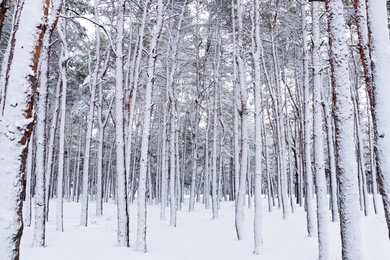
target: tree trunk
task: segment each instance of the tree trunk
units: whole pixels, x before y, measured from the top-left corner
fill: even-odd
[[[377,161],[377,171],[380,190],[382,197],[386,220],[390,237],[390,177],[389,173],[390,163],[390,123],[388,102],[389,98],[388,84],[390,80],[388,69],[390,65],[390,44],[388,36],[389,32],[387,26],[386,1],[382,0],[367,0],[367,13],[369,29],[371,57],[371,63],[373,75],[373,83],[370,98],[372,113],[374,137],[374,150]]]
[[[313,88],[314,124],[313,128],[314,136],[314,157],[316,182],[315,180],[316,188],[317,212],[318,234],[318,238],[319,260],[326,260],[330,258],[330,252],[329,243],[327,209],[328,211],[327,200],[327,184],[325,172],[324,146],[323,139],[323,125],[322,106],[321,91],[322,87],[321,74],[321,66],[320,49],[321,45],[320,38],[320,3],[314,2],[312,5],[312,25],[313,49],[312,53],[313,77]]]
[[[162,0],[158,0],[157,20],[152,32],[151,37],[150,50],[148,60],[148,73],[147,71],[148,78],[146,86],[144,110],[144,116],[142,136],[141,146],[140,171],[138,193],[138,213],[137,236],[136,250],[145,253],[147,252],[146,237],[146,229],[147,227],[146,222],[147,212],[146,201],[147,197],[146,190],[146,183],[148,167],[148,161],[149,139],[151,115],[152,103],[152,89],[155,81],[154,72],[158,54],[157,49],[162,26],[163,14],[163,5]],[[151,189],[149,189],[149,196],[151,196]]]
[[[339,220],[338,194],[337,174],[336,171],[335,151],[334,146],[334,134],[333,119],[331,116],[329,107],[328,102],[324,102],[324,110],[327,129],[327,136],[328,154],[329,158],[330,176],[331,205],[332,217],[332,222],[338,222]]]
[[[14,42],[9,44],[13,49],[13,55],[7,67],[2,67],[2,71],[9,68],[9,72],[7,82],[8,90],[4,92],[3,107],[0,116],[0,127],[4,134],[0,135],[0,142],[2,146],[0,154],[0,198],[2,205],[0,208],[0,250],[3,259],[15,260],[19,259],[19,252],[20,242],[23,231],[22,208],[22,198],[24,194],[24,189],[22,184],[24,179],[25,164],[27,155],[27,147],[30,137],[33,125],[33,113],[32,109],[34,96],[36,92],[37,84],[37,80],[36,76],[40,51],[42,47],[42,39],[46,28],[44,24],[46,20],[49,5],[48,1],[23,1],[21,0],[16,3],[19,9],[15,14],[21,15],[13,20],[19,27],[14,36]],[[30,42],[25,41],[26,34],[30,36]]]
[[[243,44],[243,35],[244,31],[243,26],[243,4],[242,0],[239,0],[237,4],[238,30],[237,45],[232,48],[237,48],[236,59],[238,68],[239,84],[241,96],[240,101],[241,127],[241,163],[239,179],[239,187],[236,201],[235,210],[235,224],[237,236],[238,240],[242,240],[244,236],[244,230],[243,226],[244,218],[244,209],[246,190],[246,177],[247,173],[248,153],[248,99],[247,88],[245,80],[245,70],[243,58],[244,53],[242,48]]]
[[[262,198],[261,194],[262,188],[262,171],[261,167],[262,155],[262,119],[261,96],[261,50],[260,27],[261,15],[260,2],[259,0],[255,0],[253,6],[253,15],[252,13],[254,23],[252,26],[252,46],[254,62],[255,86],[254,92],[255,104],[255,162],[254,185],[254,254],[259,254],[261,253],[263,241],[262,236]]]
[[[330,53],[330,60],[332,75],[333,101],[335,119],[336,141],[336,162],[338,175],[340,196],[339,195],[340,211],[340,218],[342,249],[342,255],[343,259],[354,259],[358,260],[363,258],[360,224],[359,198],[358,182],[357,175],[357,166],[355,158],[355,149],[354,136],[350,134],[354,127],[353,108],[351,102],[350,81],[349,77],[348,56],[348,51],[344,32],[345,22],[343,15],[343,4],[341,0],[326,0],[326,6],[328,18]]]
[[[57,205],[56,228],[59,231],[64,231],[63,224],[63,187],[64,183],[63,179],[64,175],[64,171],[65,135],[66,108],[67,79],[66,74],[67,67],[67,63],[70,57],[66,41],[66,23],[61,22],[58,28],[58,32],[60,36],[62,44],[62,48],[60,60],[61,84],[62,87],[61,104],[60,132],[60,141],[58,169],[57,184]]]
[[[123,101],[124,96],[123,93],[123,48],[124,12],[125,0],[119,0],[117,8],[117,32],[116,55],[116,79],[115,118],[116,126],[115,130],[116,136],[116,159],[117,181],[117,210],[118,228],[117,230],[118,246],[123,247],[129,247],[129,220],[127,200],[127,190],[125,169],[124,146],[123,123],[124,120],[123,109],[124,102]]]
[[[28,227],[32,226],[31,225],[32,215],[31,205],[32,207],[32,177],[33,171],[32,171],[34,157],[33,159],[33,142],[34,144],[33,133],[30,138],[31,140],[28,147],[28,152],[26,162],[26,185],[24,205],[24,224]]]
[[[311,123],[309,93],[308,62],[307,38],[306,19],[306,15],[305,4],[301,4],[302,22],[302,26],[303,52],[303,73],[304,103],[304,160],[305,164],[304,167],[305,171],[306,201],[307,226],[308,236],[313,237],[316,231],[315,218],[314,206],[313,197],[313,189],[312,187],[313,183],[313,179],[311,169],[311,159],[310,146],[311,148],[310,135],[311,131],[310,129]]]

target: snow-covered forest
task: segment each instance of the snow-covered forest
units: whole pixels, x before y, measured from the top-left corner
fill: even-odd
[[[386,103],[390,98],[390,74],[389,3],[385,0],[112,0],[0,0],[0,260],[85,259],[288,259],[353,260],[390,258],[390,106]]]

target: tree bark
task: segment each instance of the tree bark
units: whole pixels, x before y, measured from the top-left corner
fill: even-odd
[[[147,227],[146,222],[147,212],[146,201],[147,197],[146,190],[146,183],[148,167],[148,161],[149,139],[151,115],[152,103],[152,90],[155,80],[154,71],[157,59],[157,50],[161,31],[163,22],[163,5],[162,0],[158,0],[157,5],[158,6],[157,13],[157,20],[152,32],[148,62],[148,73],[147,71],[148,78],[146,86],[144,110],[143,128],[141,146],[140,167],[140,171],[138,193],[138,213],[137,236],[137,243],[136,250],[145,253],[147,252],[146,237],[146,231]],[[151,196],[151,189],[149,189],[149,196]]]
[[[333,101],[334,108],[336,139],[336,161],[338,176],[340,196],[339,195],[340,211],[340,218],[342,249],[342,259],[354,259],[358,260],[363,258],[360,224],[359,198],[358,182],[357,176],[357,164],[355,158],[355,147],[354,138],[350,131],[354,128],[353,108],[351,102],[350,81],[349,77],[348,56],[348,51],[344,32],[345,22],[343,15],[343,4],[341,0],[327,0],[326,5],[328,21],[330,52],[330,60],[332,75]]]
[[[390,161],[390,123],[388,102],[389,98],[388,84],[390,80],[388,69],[390,65],[390,44],[388,36],[386,5],[386,1],[382,0],[367,0],[367,11],[371,58],[371,64],[373,76],[372,89],[370,100],[372,112],[374,139],[374,150],[377,162],[376,169],[378,177],[380,190],[381,194],[390,238],[390,177],[389,173]]]
[[[0,154],[0,199],[3,205],[0,208],[0,250],[4,259],[15,260],[19,259],[19,252],[20,242],[23,231],[22,208],[22,198],[24,194],[23,182],[24,178],[23,174],[27,155],[27,147],[30,137],[33,125],[33,112],[32,108],[34,95],[37,87],[37,72],[39,59],[45,27],[49,3],[43,0],[39,1],[25,1],[19,0],[16,5],[21,8],[14,13],[21,16],[14,20],[18,26],[18,30],[14,32],[14,43],[8,42],[13,49],[13,55],[6,67],[2,67],[2,70],[10,69],[7,79],[8,90],[3,93],[6,98],[2,100],[4,106],[0,115],[0,127],[2,134],[0,140],[2,147]],[[25,35],[30,35],[31,42],[24,42]]]

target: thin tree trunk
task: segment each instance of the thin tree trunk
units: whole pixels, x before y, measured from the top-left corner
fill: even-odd
[[[32,173],[33,159],[34,161],[33,154],[33,133],[30,138],[31,139],[29,143],[28,150],[28,152],[26,162],[26,189],[25,193],[24,210],[24,223],[27,227],[31,227],[32,213],[31,209],[32,203]]]
[[[261,60],[260,28],[261,12],[259,0],[255,0],[253,6],[253,15],[252,13],[254,23],[252,26],[252,47],[254,59],[255,86],[254,90],[255,106],[255,163],[254,186],[254,194],[255,192],[254,201],[254,254],[260,254],[262,250],[263,239],[262,238],[262,198],[261,194],[262,190],[262,150],[262,128],[261,87]]]
[[[118,227],[117,232],[118,246],[123,247],[129,247],[129,218],[127,200],[127,184],[125,169],[125,165],[123,125],[124,118],[123,111],[124,100],[123,89],[123,42],[124,20],[124,16],[125,0],[119,0],[117,8],[117,32],[116,55],[116,79],[115,118],[116,126],[115,130],[116,136],[116,160],[117,182],[117,209]]]
[[[80,226],[88,226],[88,206],[89,186],[90,172],[89,174],[90,166],[90,157],[92,137],[92,133],[94,114],[95,102],[97,81],[97,77],[92,77],[92,82],[89,83],[91,94],[89,108],[89,113],[87,117],[87,125],[85,147],[84,158],[83,163],[82,186],[82,202],[81,213]],[[93,72],[89,71],[91,75]],[[89,65],[89,69],[90,71],[90,63]]]
[[[146,230],[147,226],[146,221],[147,214],[146,199],[147,199],[146,192],[146,183],[148,167],[148,161],[149,139],[151,115],[152,103],[152,90],[155,78],[154,76],[154,72],[157,59],[157,49],[163,22],[163,5],[162,0],[158,0],[157,21],[154,27],[151,37],[150,50],[148,60],[148,70],[147,72],[148,78],[146,86],[145,98],[144,117],[141,146],[140,167],[140,171],[138,193],[138,212],[137,235],[137,239],[136,250],[145,253],[147,252],[146,237]],[[149,189],[149,196],[151,196],[151,189]]]
[[[167,107],[165,103],[163,106],[164,113],[163,111],[163,120],[162,125],[163,123],[162,132],[162,141],[161,162],[161,191],[160,210],[160,220],[165,220],[165,209],[167,205],[167,146],[167,114]]]
[[[64,175],[64,168],[65,138],[65,132],[66,110],[66,104],[67,82],[66,72],[67,68],[67,63],[70,58],[66,40],[66,23],[61,22],[58,28],[58,32],[60,36],[62,44],[62,48],[60,60],[61,84],[62,87],[61,104],[60,132],[60,141],[58,169],[57,184],[57,206],[56,225],[56,229],[62,232],[64,231],[63,224],[63,187],[64,183],[63,179]]]
[[[338,189],[336,169],[335,153],[334,144],[334,138],[333,131],[334,133],[333,121],[329,110],[328,102],[324,102],[324,110],[327,129],[327,136],[328,154],[329,158],[330,176],[331,204],[332,218],[332,222],[339,222],[338,194]]]
[[[45,180],[46,176],[45,169],[46,143],[46,128],[48,88],[49,58],[49,47],[51,39],[51,36],[56,26],[59,13],[62,7],[63,0],[56,0],[54,4],[52,13],[48,22],[48,29],[45,33],[43,40],[43,45],[44,47],[41,52],[39,83],[39,91],[37,109],[36,138],[35,178],[35,191],[34,202],[35,206],[34,223],[34,234],[32,243],[33,247],[44,247],[45,245],[46,206],[45,192],[46,185]]]
[[[325,171],[325,167],[323,135],[323,125],[322,106],[321,91],[322,87],[321,74],[321,66],[320,49],[321,45],[320,38],[320,7],[318,2],[314,2],[312,5],[312,26],[313,48],[312,54],[313,74],[313,88],[314,124],[313,128],[314,136],[314,157],[316,182],[315,180],[316,188],[317,212],[318,236],[318,244],[319,260],[325,260],[330,259],[330,252],[329,243],[327,209],[328,211],[327,200],[327,185]]]
[[[239,84],[241,96],[240,101],[241,125],[241,162],[239,182],[239,188],[235,208],[235,224],[237,236],[238,240],[242,240],[244,236],[243,224],[244,220],[244,209],[246,190],[246,181],[248,157],[248,100],[247,87],[245,81],[245,71],[243,57],[243,29],[243,1],[239,0],[237,4],[238,30],[237,42],[237,46],[233,46],[233,48],[237,48],[236,59],[238,68],[239,78]]]
[[[304,103],[304,154],[305,170],[306,202],[307,226],[308,236],[313,237],[316,231],[315,218],[314,206],[313,197],[313,189],[312,187],[313,183],[313,179],[311,170],[310,135],[311,118],[310,113],[309,89],[308,68],[307,32],[306,25],[306,14],[305,5],[304,2],[301,6],[301,11],[302,29],[303,49],[304,47],[303,56],[304,54],[303,63],[303,73]]]
[[[45,182],[46,188],[45,186],[46,196],[45,194],[46,202],[46,220],[48,220],[49,206],[49,202],[51,195],[52,191],[51,187],[54,163],[55,157],[54,159],[55,143],[55,138],[57,127],[60,110],[60,100],[61,82],[61,78],[59,78],[57,84],[56,88],[55,103],[54,108],[53,115],[50,127],[50,134],[47,152],[47,157]]]

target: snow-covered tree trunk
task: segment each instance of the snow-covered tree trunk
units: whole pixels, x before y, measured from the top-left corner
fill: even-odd
[[[254,65],[255,83],[254,95],[255,99],[255,162],[254,185],[254,254],[260,254],[262,249],[263,240],[262,239],[262,198],[261,194],[262,188],[262,170],[261,166],[262,156],[262,119],[261,96],[261,52],[260,25],[261,17],[260,0],[254,0],[253,7],[252,22],[253,20],[252,31],[252,48]]]
[[[199,122],[198,118],[199,112],[199,105],[195,104],[196,108],[194,114],[195,112],[194,120],[192,124],[192,162],[191,183],[190,195],[189,208],[189,212],[191,212],[195,210],[195,191],[197,172],[198,154],[198,148],[197,139]]]
[[[233,114],[234,148],[234,193],[233,191],[234,196],[234,200],[237,200],[237,196],[239,188],[239,180],[240,162],[239,158],[240,153],[239,138],[240,135],[239,130],[239,122],[238,124],[239,116],[238,112],[239,94],[238,78],[237,71],[237,48],[235,47],[237,44],[236,36],[237,35],[233,34],[233,78],[232,82],[233,88]],[[232,31],[236,33],[236,23],[235,2],[236,1],[232,0]]]
[[[375,214],[379,213],[378,212],[379,203],[378,198],[378,193],[377,178],[375,161],[374,157],[373,132],[372,120],[370,119],[372,118],[371,113],[371,108],[369,104],[367,106],[367,113],[368,117],[367,118],[368,130],[369,146],[370,168],[372,176],[372,189],[373,205]]]
[[[218,219],[218,200],[219,200],[217,192],[217,136],[218,132],[217,128],[218,116],[218,96],[219,80],[220,58],[219,45],[217,45],[216,54],[217,63],[215,70],[214,89],[214,93],[213,116],[213,122],[212,153],[212,219]]]
[[[57,203],[56,226],[57,231],[63,231],[63,199],[64,171],[65,137],[65,131],[66,109],[67,78],[66,73],[67,67],[67,63],[70,57],[67,45],[66,38],[66,23],[62,19],[59,23],[58,32],[60,36],[62,45],[61,56],[59,62],[61,77],[62,94],[61,95],[61,113],[59,135],[60,135],[59,146],[58,172],[57,181]]]
[[[368,93],[368,97],[371,97],[373,92],[372,83],[373,85],[373,78],[370,53],[369,38],[369,34],[367,24],[367,9],[366,0],[354,0],[354,5],[356,21],[357,30],[359,42],[359,46],[360,56],[362,62],[366,87],[366,92]],[[374,161],[371,143],[371,119],[370,113],[372,113],[371,106],[367,104],[368,122],[369,126],[370,150],[370,157],[372,177],[374,210],[376,213],[376,205],[378,205],[378,199],[376,195],[377,193],[376,170],[374,165]]]
[[[56,87],[55,98],[55,102],[54,106],[53,113],[49,130],[49,140],[47,146],[47,152],[46,165],[45,172],[46,170],[45,183],[45,188],[46,196],[45,194],[46,202],[46,219],[48,220],[50,194],[52,178],[54,155],[54,149],[55,135],[57,128],[59,114],[60,102],[61,81],[61,77],[57,81]]]
[[[303,77],[304,99],[304,160],[305,164],[304,168],[305,170],[306,202],[307,226],[308,236],[311,237],[315,235],[316,229],[315,219],[313,192],[313,179],[311,169],[311,155],[310,150],[311,144],[310,139],[311,127],[310,103],[309,98],[309,93],[308,62],[308,45],[307,40],[306,17],[305,2],[301,4],[301,10],[302,30],[303,52]]]
[[[206,111],[207,124],[205,130],[205,138],[204,143],[205,141],[204,150],[205,155],[204,164],[204,191],[203,196],[205,207],[205,209],[209,209],[210,186],[210,179],[209,181],[210,174],[210,170],[209,161],[210,163],[209,156],[209,131],[211,122],[210,107],[210,103],[207,99],[207,113]],[[204,80],[205,89],[207,84],[206,80]]]
[[[334,146],[334,128],[333,119],[331,115],[329,106],[328,101],[324,103],[324,111],[327,128],[327,139],[328,151],[330,174],[330,192],[331,192],[330,196],[332,216],[332,222],[338,222],[339,220],[338,194],[338,189],[336,169],[335,149]]]
[[[267,177],[267,191],[268,211],[271,212],[272,212],[273,206],[274,206],[272,193],[271,181],[269,160],[268,147],[268,143],[266,134],[266,130],[264,121],[263,119],[262,126],[263,144],[262,146],[264,147],[265,167]]]
[[[213,121],[213,137],[212,160],[212,205],[213,219],[217,219],[218,217],[219,199],[220,201],[219,191],[219,187],[220,187],[218,179],[217,168],[217,142],[218,130],[217,125],[219,113],[218,111],[220,107],[219,106],[220,87],[219,85],[221,58],[221,40],[220,29],[218,29],[217,37],[218,37],[215,49],[215,56],[216,62],[214,72],[215,70],[214,83],[214,88]],[[222,145],[221,143],[220,157],[220,161],[222,161]],[[219,180],[221,180],[221,176],[219,176]]]
[[[92,78],[92,82],[89,82],[90,92],[91,92],[89,108],[89,112],[87,118],[87,125],[85,145],[84,158],[83,162],[82,183],[82,198],[81,213],[80,226],[88,226],[88,207],[89,185],[89,171],[92,136],[93,123],[95,107],[96,87],[96,78]]]
[[[371,62],[373,78],[372,92],[370,98],[372,113],[374,136],[374,149],[377,162],[377,171],[380,190],[382,197],[386,220],[390,236],[390,176],[389,172],[390,164],[390,119],[389,115],[390,111],[388,103],[390,96],[388,88],[388,84],[390,81],[389,66],[390,68],[390,44],[388,34],[386,4],[386,0],[367,0],[367,11],[369,34],[371,57]]]
[[[107,122],[108,116],[103,121],[103,87],[101,83],[98,86],[98,102],[97,107],[98,127],[99,131],[98,132],[97,171],[97,179],[96,186],[97,184],[96,193],[96,216],[103,216],[103,191],[102,193],[103,185],[102,181],[103,179],[103,151],[104,133],[104,129]],[[96,44],[95,51],[96,49],[96,55],[95,68],[92,76],[95,81],[91,84],[95,84],[99,75],[100,57],[101,54],[100,49],[100,29],[96,24],[95,28]],[[94,16],[95,22],[99,23],[98,6],[99,2],[98,0],[94,0]]]
[[[140,252],[147,252],[146,237],[146,232],[147,224],[146,226],[147,217],[146,198],[147,200],[146,191],[146,183],[148,167],[148,159],[149,141],[150,127],[152,103],[152,90],[155,79],[154,72],[158,53],[157,49],[162,27],[163,15],[163,5],[162,0],[157,0],[157,20],[152,32],[151,37],[150,48],[148,60],[148,69],[147,73],[148,77],[146,85],[145,97],[144,112],[141,148],[139,181],[138,192],[138,212],[137,235],[137,239],[136,250]],[[149,196],[151,196],[151,189],[149,189]]]
[[[35,247],[41,247],[45,246],[45,240],[46,210],[47,206],[45,198],[46,194],[46,174],[45,170],[46,156],[46,135],[47,105],[49,66],[49,48],[53,32],[57,24],[59,13],[62,7],[63,0],[56,0],[53,4],[52,12],[48,22],[48,28],[44,34],[43,43],[40,59],[39,88],[38,93],[36,131],[36,147],[35,170],[35,190],[34,203],[35,207],[34,222],[34,233],[32,245]]]
[[[20,20],[21,12],[23,8],[24,1],[20,0],[18,1],[14,1],[15,5],[12,20],[12,24],[10,33],[10,37],[8,41],[7,47],[3,56],[2,64],[0,74],[0,115],[3,115],[6,103],[8,84],[7,76],[9,75],[13,58],[15,47],[15,37],[18,26]]]
[[[33,133],[30,138],[30,140],[28,148],[28,152],[26,162],[26,168],[25,172],[26,176],[25,178],[26,182],[25,193],[24,208],[23,213],[24,211],[24,224],[28,227],[32,226],[31,225],[32,215],[32,207],[31,209],[32,203],[32,176],[33,156]]]
[[[341,0],[326,0],[326,5],[328,21],[328,26],[330,50],[330,60],[332,75],[332,83],[335,121],[336,139],[336,159],[340,194],[339,198],[341,235],[342,245],[342,255],[343,259],[357,259],[363,259],[360,224],[359,195],[357,173],[357,164],[355,158],[355,149],[354,136],[350,134],[354,128],[353,107],[351,102],[351,98],[348,59],[348,50],[346,42],[346,37],[344,32],[345,22],[343,15],[343,4]]]
[[[178,182],[175,186],[176,178],[176,174],[181,174],[177,171],[178,167],[175,161],[180,159],[176,156],[176,147],[175,143],[176,139],[176,133],[178,126],[177,127],[178,116],[176,104],[175,85],[175,78],[177,74],[178,66],[178,51],[179,45],[181,38],[181,29],[185,11],[188,2],[189,1],[185,0],[182,4],[181,12],[176,26],[177,30],[172,41],[172,51],[170,55],[169,59],[171,63],[171,68],[166,70],[168,71],[167,86],[170,111],[170,169],[170,177],[169,182],[170,196],[170,226],[176,227],[177,215],[177,209],[178,207],[176,199],[176,185],[180,185]],[[170,28],[171,30],[175,27],[171,24]]]
[[[280,197],[282,205],[283,217],[285,220],[288,216],[290,211],[289,206],[287,195],[287,185],[286,146],[285,139],[286,141],[285,120],[284,109],[283,109],[285,100],[283,100],[282,93],[280,74],[280,70],[279,66],[277,48],[275,38],[275,26],[273,23],[271,26],[271,32],[270,34],[272,61],[274,73],[275,87],[274,93],[275,107],[275,125],[276,131],[278,159],[278,172],[279,176],[278,181],[280,185],[279,186],[278,192],[280,192]]]
[[[167,203],[167,139],[167,107],[165,103],[163,106],[164,113],[163,111],[163,117],[162,138],[161,159],[161,190],[160,209],[160,220],[165,220],[165,211]]]
[[[320,47],[321,47],[320,36],[320,2],[312,2],[312,38],[313,46],[312,55],[313,77],[313,108],[314,118],[313,122],[314,144],[314,157],[316,182],[315,180],[316,188],[317,212],[318,234],[318,238],[319,260],[325,260],[329,259],[330,255],[328,228],[327,221],[328,223],[327,212],[328,208],[327,201],[327,185],[325,171],[324,146],[323,135],[323,124],[322,107],[321,88],[322,90]]]
[[[16,12],[19,16],[14,18],[15,23],[18,27],[13,39],[14,43],[9,43],[13,49],[13,55],[6,67],[2,67],[2,71],[8,69],[8,76],[6,80],[7,90],[2,101],[4,106],[0,115],[0,141],[2,148],[0,152],[0,200],[2,204],[0,208],[0,256],[2,259],[13,260],[19,259],[19,250],[20,242],[23,231],[22,206],[22,198],[24,191],[22,185],[24,177],[25,164],[27,155],[27,146],[31,134],[33,123],[33,113],[32,108],[34,95],[37,87],[37,73],[39,57],[44,33],[48,7],[48,1],[23,1],[21,0],[16,3],[20,9]]]
[[[140,69],[142,54],[144,50],[144,37],[147,14],[149,11],[150,0],[145,1],[138,36],[137,45],[136,43],[137,48],[134,52],[133,60],[130,68],[130,76],[129,74],[130,85],[132,86],[131,95],[129,117],[127,125],[126,138],[127,143],[126,145],[125,164],[126,180],[130,180],[130,167],[131,163],[132,141],[134,128],[135,108],[137,97],[139,82]],[[129,205],[132,202],[133,198],[134,183],[133,180],[127,189],[130,194],[130,198],[128,201]],[[134,154],[134,161],[136,157]],[[130,56],[130,50],[129,53]],[[130,207],[130,205],[127,206]]]
[[[180,150],[179,145],[180,147],[179,139],[179,135],[180,129],[179,131],[180,126],[180,122],[179,122],[176,130],[175,137],[175,144],[176,162],[176,181],[175,190],[176,206],[177,210],[181,210],[181,179],[180,160]],[[181,114],[179,113],[181,112],[177,111],[177,115]]]
[[[288,182],[289,198],[289,202],[291,209],[291,213],[294,213],[295,207],[294,209],[295,201],[295,197],[293,185],[295,168],[293,164],[294,157],[292,153],[293,148],[292,147],[292,143],[293,139],[291,135],[292,133],[292,128],[290,122],[289,123],[287,119],[286,126],[287,127],[286,131],[288,143],[288,148],[287,146],[288,153],[289,175]],[[286,107],[286,115],[287,113],[287,105]]]
[[[364,157],[364,146],[362,138],[361,122],[361,118],[359,108],[359,97],[358,92],[357,94],[358,89],[352,89],[352,99],[354,108],[355,116],[354,115],[355,123],[356,142],[357,150],[357,157],[359,169],[360,185],[359,185],[362,204],[365,215],[368,216],[371,212],[369,203],[366,173],[366,169]]]
[[[236,58],[238,70],[239,87],[241,95],[240,96],[241,129],[241,163],[239,179],[239,187],[236,200],[235,211],[235,224],[237,236],[238,240],[242,240],[244,235],[244,229],[243,225],[244,221],[244,209],[246,190],[246,182],[248,159],[248,113],[248,96],[246,83],[245,78],[245,70],[243,58],[244,55],[243,50],[243,35],[244,31],[243,22],[243,0],[238,0],[237,3],[238,30],[237,41],[236,46],[233,46],[233,48],[237,48]]]
[[[117,230],[118,246],[123,247],[129,247],[129,218],[127,200],[127,190],[125,168],[123,123],[124,121],[123,109],[124,101],[123,89],[124,85],[123,74],[123,49],[124,15],[125,1],[123,0],[119,0],[117,8],[117,29],[116,52],[116,57],[115,61],[116,67],[116,82],[115,115],[116,129],[115,127],[116,145],[116,160],[117,182],[117,210],[118,228]],[[87,196],[87,194],[83,194],[83,196]]]
[[[170,226],[176,227],[177,213],[177,209],[175,195],[175,172],[176,168],[175,161],[175,130],[176,128],[175,119],[171,119],[175,117],[175,115],[173,105],[171,102],[170,109],[170,128],[169,139],[170,143],[169,156],[170,165],[169,188],[170,196],[169,194],[170,202]],[[173,100],[173,95],[172,97],[170,93],[170,99]]]

